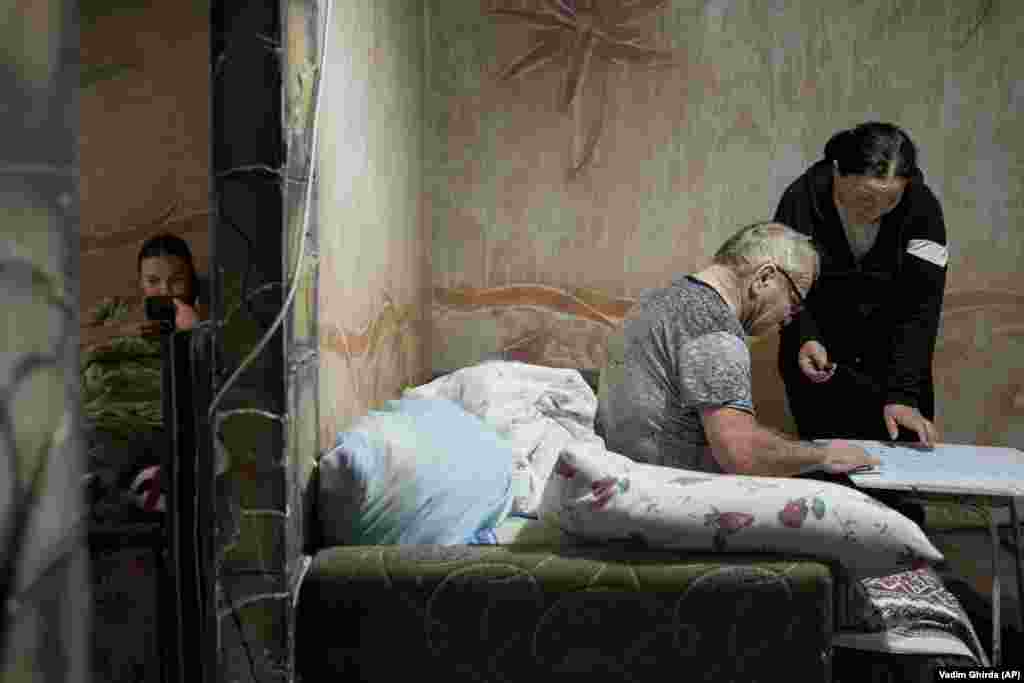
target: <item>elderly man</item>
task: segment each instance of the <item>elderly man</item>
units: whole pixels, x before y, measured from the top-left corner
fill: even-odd
[[[641,462],[721,473],[770,476],[788,476],[816,470],[841,474],[858,466],[877,464],[877,459],[851,443],[835,441],[823,446],[792,440],[758,424],[754,414],[751,387],[751,358],[744,337],[762,335],[788,323],[798,312],[820,269],[819,256],[809,237],[779,223],[758,223],[741,229],[720,248],[707,268],[693,275],[682,277],[667,287],[646,293],[632,310],[622,328],[610,338],[608,363],[602,374],[599,416],[609,449]]]

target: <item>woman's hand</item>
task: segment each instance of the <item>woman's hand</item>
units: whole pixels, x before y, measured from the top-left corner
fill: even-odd
[[[829,363],[828,356],[825,348],[819,341],[811,340],[804,343],[799,351],[798,364],[802,372],[811,382],[820,383],[827,381],[834,375],[836,365]]]
[[[188,330],[193,328],[201,321],[201,317],[197,309],[185,303],[177,298],[172,299],[176,309],[175,327],[179,330]]]
[[[940,439],[940,435],[935,425],[921,414],[917,408],[901,404],[886,404],[883,409],[883,416],[890,438],[894,439],[898,438],[898,427],[902,426],[917,433],[920,445],[930,449],[934,447]]]
[[[124,323],[122,330],[118,336],[159,337],[161,330],[160,321],[145,320],[147,321]]]
[[[102,347],[121,337],[135,337],[152,338],[159,337],[161,331],[159,321],[125,321],[82,328],[80,332],[80,347],[84,349],[90,349]]]

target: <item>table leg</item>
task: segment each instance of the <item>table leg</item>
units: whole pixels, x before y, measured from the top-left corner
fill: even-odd
[[[1016,498],[1010,498],[1010,514],[1013,531],[1014,554],[1017,585],[1017,602],[1016,617],[1018,634],[1024,634],[1024,567],[1022,567],[1022,555],[1024,551],[1021,541],[1021,530]]]
[[[991,507],[988,511],[992,550],[992,571],[993,575],[992,598],[992,665],[997,667],[1001,660],[1001,630],[1000,626],[1001,606],[1001,584],[999,560],[1000,542],[996,517]]]

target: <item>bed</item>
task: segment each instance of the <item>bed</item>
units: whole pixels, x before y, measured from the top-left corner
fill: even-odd
[[[782,670],[793,681],[932,680],[934,667],[983,663],[986,657],[963,611],[937,578],[925,570],[865,581],[851,578],[842,565],[821,558],[769,552],[701,552],[658,549],[632,538],[601,542],[578,538],[531,515],[508,514],[488,538],[471,543],[415,545],[339,545],[323,538],[323,517],[332,511],[322,498],[319,465],[306,489],[308,569],[296,594],[296,673],[304,682],[344,674],[349,681],[387,681],[409,672],[450,681],[519,681],[554,675],[574,680],[655,681],[674,669],[686,672],[685,681],[774,680]],[[940,641],[951,647],[905,654],[834,647],[833,636],[852,628],[875,633],[881,642],[897,634],[909,642]],[[598,393],[598,373],[580,371],[594,396]]]

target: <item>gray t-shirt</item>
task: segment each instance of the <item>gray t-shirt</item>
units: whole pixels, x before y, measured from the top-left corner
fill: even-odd
[[[751,363],[742,325],[721,296],[711,287],[689,276],[678,279],[666,288],[646,292],[630,312],[623,326],[609,337],[608,361],[602,374],[599,415],[608,448],[639,462],[713,472],[723,471],[711,455],[700,414],[702,408],[725,406],[753,413]]]

